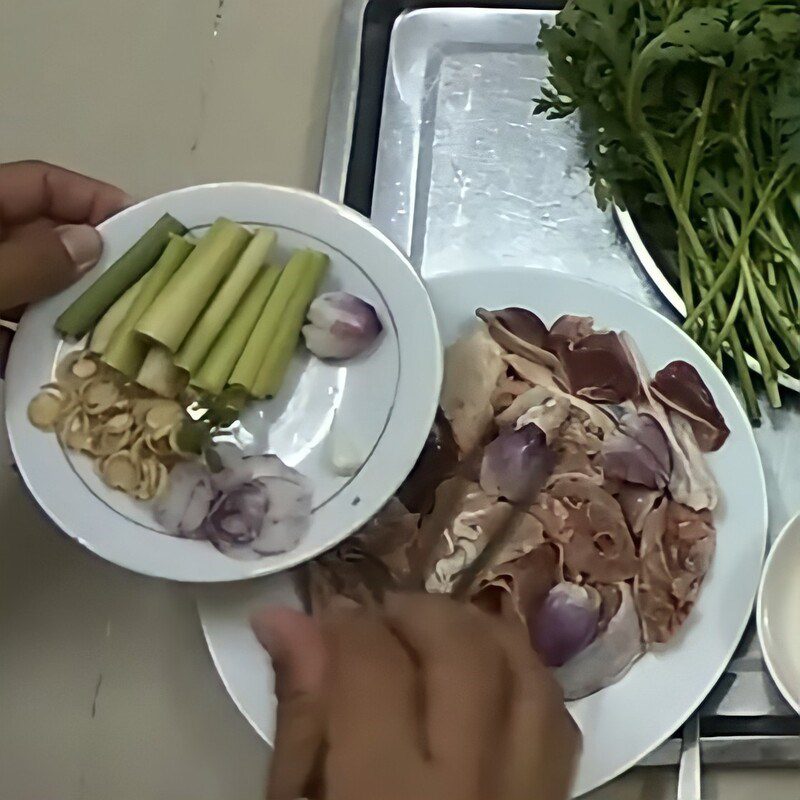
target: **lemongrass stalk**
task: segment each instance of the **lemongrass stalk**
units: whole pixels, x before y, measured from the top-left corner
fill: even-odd
[[[79,297],[60,315],[56,322],[56,329],[64,335],[79,337],[86,333],[124,292],[145,274],[154,264],[167,244],[171,233],[180,235],[186,232],[186,228],[177,220],[166,213]]]
[[[191,330],[175,356],[175,364],[192,375],[200,367],[214,342],[229,319],[259,271],[265,266],[267,256],[278,238],[274,231],[262,228],[258,230],[247,246],[233,269]]]
[[[295,291],[300,284],[304,274],[320,258],[326,258],[313,251],[305,250],[294,254],[284,269],[252,332],[244,349],[233,370],[228,382],[232,386],[241,386],[251,394],[258,373],[273,339],[281,324],[282,315]]]
[[[219,218],[198,242],[194,249],[142,316],[136,325],[136,331],[150,340],[163,345],[171,352],[175,353],[219,286],[231,270],[251,237],[250,233],[242,226],[224,218]]]
[[[320,254],[313,254],[317,257],[310,263],[286,309],[277,331],[270,345],[265,358],[259,369],[251,394],[259,398],[276,395],[282,384],[290,361],[297,346],[308,309],[315,296],[328,264],[328,258]]]
[[[105,352],[116,330],[123,320],[141,291],[144,277],[125,291],[105,313],[95,327],[90,338],[89,349],[100,356]]]
[[[133,330],[141,317],[195,247],[184,238],[171,234],[170,240],[158,261],[142,280],[142,287],[136,299],[115,331],[103,355],[104,362],[131,378],[135,378],[143,363],[149,348],[148,342]]]
[[[234,367],[242,353],[253,330],[279,278],[281,271],[278,266],[270,266],[259,274],[248,289],[240,306],[228,321],[214,343],[199,370],[192,376],[191,383],[198,388],[213,395],[217,395],[222,392]]]
[[[188,380],[188,375],[174,365],[170,351],[161,345],[152,345],[135,380],[138,384],[164,398],[174,398],[186,387]]]

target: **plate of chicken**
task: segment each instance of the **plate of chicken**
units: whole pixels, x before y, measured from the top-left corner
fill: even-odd
[[[275,707],[268,686],[269,664],[248,628],[248,612],[261,603],[302,605],[319,614],[336,595],[367,605],[396,590],[453,593],[493,613],[508,616],[527,628],[532,647],[554,671],[585,740],[575,785],[577,796],[627,770],[680,727],[720,678],[750,617],[765,548],[767,510],[764,478],[752,431],[733,390],[711,360],[671,322],[624,294],[559,273],[529,269],[497,269],[473,274],[437,276],[427,284],[445,345],[445,375],[437,420],[416,466],[391,502],[359,532],[297,573],[246,586],[204,592],[199,607],[211,653],[231,695],[262,737],[272,739]]]

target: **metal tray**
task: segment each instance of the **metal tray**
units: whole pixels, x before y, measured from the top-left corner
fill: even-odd
[[[594,204],[574,121],[548,121],[532,115],[533,101],[546,74],[546,56],[535,47],[541,22],[551,22],[559,3],[404,0],[345,0],[337,39],[332,94],[320,186],[321,193],[363,212],[407,253],[422,277],[448,271],[507,265],[543,266],[602,280],[675,318],[675,312],[652,282],[611,213],[601,213]],[[800,720],[782,700],[764,668],[755,631],[751,625],[725,675],[700,709],[701,751],[705,764],[800,764]],[[787,396],[786,409],[766,411],[756,434],[768,483],[771,540],[788,520],[800,501],[800,399]],[[678,733],[644,761],[649,765],[677,764],[682,750]]]

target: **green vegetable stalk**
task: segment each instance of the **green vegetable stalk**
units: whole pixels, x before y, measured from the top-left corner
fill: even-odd
[[[149,349],[149,343],[134,330],[136,324],[174,274],[195,247],[184,238],[171,233],[170,240],[161,256],[152,269],[143,277],[141,290],[113,334],[103,356],[104,362],[131,378],[135,378],[141,367]]]
[[[201,314],[219,286],[231,270],[252,236],[244,227],[221,217],[211,227],[136,324],[136,331],[152,341],[161,344],[173,353],[177,352],[192,326]]]
[[[160,345],[152,345],[148,352],[136,378],[138,384],[162,397],[172,399],[176,397],[186,388],[188,381],[188,375],[173,364],[173,354],[166,348]]]
[[[267,229],[259,229],[239,259],[236,265],[194,326],[176,354],[175,364],[193,375],[201,365],[218,335],[228,321],[258,272],[263,268],[267,257],[277,238],[275,233]]]
[[[315,296],[328,265],[328,257],[320,253],[309,253],[309,262],[281,318],[279,328],[272,339],[251,390],[252,395],[259,398],[272,397],[279,391],[292,356],[296,349],[308,309]]]
[[[187,229],[177,220],[166,213],[123,255],[113,264],[76,300],[60,315],[56,322],[56,328],[62,335],[80,337],[87,333],[113,303],[131,286],[153,266],[168,242],[170,234],[183,235]]]
[[[745,353],[750,352],[758,362],[768,400],[775,407],[781,403],[778,381],[781,373],[800,378],[800,94],[800,5],[777,0],[574,0],[558,15],[556,27],[544,27],[540,42],[550,54],[550,82],[537,106],[537,112],[560,118],[579,111],[598,203],[603,207],[612,201],[631,210],[643,230],[655,241],[664,263],[675,265],[673,276],[687,307],[686,330],[716,359],[724,352],[732,358],[750,415],[757,420],[760,412]]]
[[[234,367],[242,353],[254,328],[281,273],[280,267],[270,266],[260,272],[246,292],[242,302],[230,318],[217,338],[199,370],[192,377],[191,383],[198,388],[214,396],[219,395],[223,390]]]
[[[107,349],[115,331],[121,323],[139,295],[147,274],[123,293],[105,313],[95,327],[90,338],[89,350],[101,356]]]
[[[314,251],[307,250],[296,252],[284,269],[252,332],[244,349],[233,370],[228,383],[232,386],[240,386],[252,393],[259,370],[266,357],[269,348],[282,323],[283,316],[291,298],[302,281],[304,274],[316,264],[322,256]]]

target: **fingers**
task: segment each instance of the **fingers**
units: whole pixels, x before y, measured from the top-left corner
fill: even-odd
[[[12,333],[7,327],[0,327],[0,380],[5,379],[5,371],[12,338]]]
[[[315,771],[322,746],[324,733],[323,684],[326,666],[326,653],[321,633],[316,623],[304,614],[287,609],[266,609],[253,615],[251,623],[258,640],[271,656],[275,673],[275,687],[278,700],[277,729],[267,793],[267,800],[295,800],[306,795],[306,789],[316,777]]]
[[[331,787],[349,784],[357,774],[365,797],[379,796],[389,785],[394,792],[425,769],[420,708],[421,687],[415,666],[408,652],[374,611],[363,610],[337,612],[326,619],[323,630],[330,655],[331,670],[329,676],[326,784]]]
[[[562,800],[570,795],[569,791],[581,745],[581,735],[564,703],[562,690],[554,676],[531,647],[526,626],[516,619],[493,618],[493,633],[505,651],[514,677],[514,691],[505,748],[507,766],[503,773],[503,797],[507,800],[528,800],[532,794],[532,788],[536,787],[536,796],[542,800]]]
[[[131,203],[130,198],[119,189],[71,171],[40,162],[28,161],[0,165],[0,248],[0,310],[5,310],[52,295],[72,284],[97,262],[102,252],[102,240],[93,227]]]
[[[23,161],[0,165],[0,223],[3,227],[21,224],[39,217],[46,217],[57,221],[69,223],[86,223],[93,226],[131,204],[132,199],[118,188],[60,167],[36,161]]]
[[[446,598],[410,595],[394,595],[386,599],[387,619],[395,634],[407,642],[416,657],[425,687],[425,718],[432,762],[445,770],[453,764],[453,771],[446,777],[451,786],[461,787],[453,796],[472,796],[477,785],[487,797],[494,794],[484,780],[497,769],[491,763],[496,757],[495,746],[501,736],[509,706],[512,678],[505,653],[491,633],[493,621],[475,609]]]
[[[95,229],[87,225],[62,225],[54,228],[44,222],[16,228],[11,236],[0,242],[0,311],[38,300],[62,290],[76,281],[99,260],[103,246],[101,238]]]

